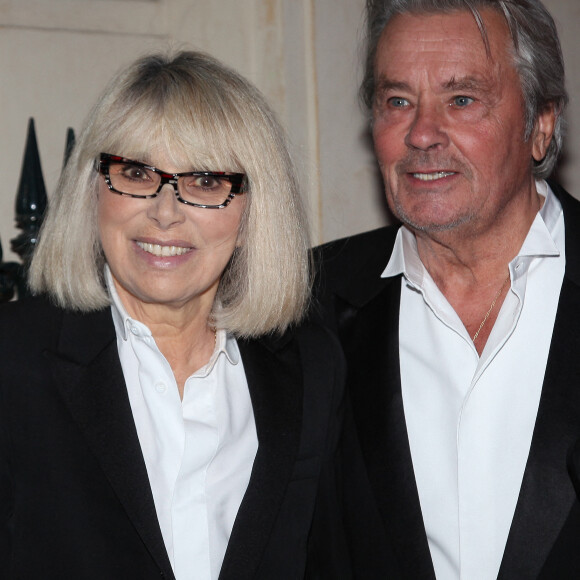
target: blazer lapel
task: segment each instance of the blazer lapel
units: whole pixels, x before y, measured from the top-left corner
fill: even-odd
[[[348,380],[355,421],[361,446],[374,494],[404,577],[419,579],[435,578],[420,506],[413,468],[405,421],[400,378],[398,335],[400,295],[400,277],[384,281],[386,287],[354,315],[356,308],[346,307],[341,314],[343,321],[341,337],[349,363]]]
[[[331,243],[319,250],[322,276],[317,288],[323,299],[325,308],[333,312],[323,312],[332,327],[337,327],[348,363],[348,385],[358,437],[367,468],[367,473],[386,531],[389,536],[403,577],[415,580],[435,578],[418,496],[405,421],[401,387],[399,359],[399,321],[401,278],[380,278],[387,263],[396,239],[399,227],[388,227],[351,239]]]
[[[47,353],[60,394],[138,533],[167,579],[174,577],[161,535],[153,500],[119,360],[113,323],[108,310],[88,315],[75,315],[65,314],[58,353]]]
[[[577,228],[580,223],[580,204],[561,188],[551,183],[552,188],[559,198],[563,208],[566,230],[566,271],[561,291],[539,407],[529,455],[515,512],[507,542],[498,578],[508,580],[514,578],[537,578],[576,499],[572,482],[565,468],[567,455],[580,436],[580,391],[577,386],[580,375],[580,330],[575,313],[580,312],[580,233]]]
[[[564,279],[541,398],[529,455],[515,512],[507,542],[498,578],[505,579],[537,577],[576,499],[574,488],[566,470],[567,452],[580,437],[580,392],[578,388],[578,378],[580,374],[580,333],[577,320],[571,313],[580,311],[580,290],[574,283]]]
[[[263,340],[238,340],[250,392],[256,424],[259,445],[249,484],[236,518],[220,574],[220,580],[250,580],[258,577],[259,565],[292,473],[299,449],[302,418],[302,400],[303,394],[302,369],[296,340]]]

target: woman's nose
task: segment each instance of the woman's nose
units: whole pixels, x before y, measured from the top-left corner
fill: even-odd
[[[161,189],[156,197],[151,199],[148,208],[147,214],[149,218],[155,221],[161,229],[167,229],[184,221],[186,216],[183,210],[183,204],[179,202],[176,195],[177,194],[176,185],[167,182]]]

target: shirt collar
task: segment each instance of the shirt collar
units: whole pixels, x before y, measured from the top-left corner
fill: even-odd
[[[520,250],[518,256],[559,256],[560,252],[554,240],[554,234],[562,209],[556,197],[547,183],[544,180],[536,182],[536,188],[539,194],[544,197],[544,202],[540,210],[536,216]]]
[[[553,237],[562,209],[560,204],[547,183],[543,180],[536,182],[536,191],[546,199],[535,218],[517,256],[559,256],[560,252]],[[419,257],[415,235],[403,225],[397,234],[392,254],[386,267],[381,276],[382,278],[393,277],[403,274],[412,282],[420,286],[424,275],[424,267]]]
[[[143,323],[130,317],[125,308],[117,291],[108,265],[105,265],[105,278],[106,284],[111,300],[111,306],[112,316],[117,337],[124,341],[129,341],[131,333],[138,337],[152,336],[150,329]],[[216,342],[214,350],[207,365],[202,368],[209,372],[214,365],[221,353],[224,353],[228,360],[233,365],[237,365],[240,359],[240,355],[235,338],[222,329],[216,331]]]

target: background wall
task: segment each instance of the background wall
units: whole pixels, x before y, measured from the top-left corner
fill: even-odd
[[[320,242],[377,227],[388,221],[377,170],[368,137],[367,122],[358,105],[357,94],[360,72],[358,49],[364,0],[0,0],[0,177],[0,233],[5,259],[13,259],[9,241],[19,233],[14,226],[14,200],[18,185],[28,119],[34,116],[45,180],[50,197],[61,169],[67,126],[79,131],[85,114],[116,69],[142,54],[158,48],[196,48],[213,54],[246,75],[265,93],[286,124],[303,170],[314,240]],[[579,0],[544,0],[559,25],[566,62],[571,101],[568,116],[569,132],[560,177],[566,187],[580,198],[579,127],[580,49],[575,27],[580,18]]]

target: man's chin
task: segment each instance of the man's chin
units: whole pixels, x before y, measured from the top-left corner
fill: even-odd
[[[394,214],[406,227],[415,232],[421,232],[426,234],[444,232],[456,230],[469,221],[468,216],[449,216],[445,215],[439,216],[435,216],[430,212],[425,212],[425,216],[400,211]]]

